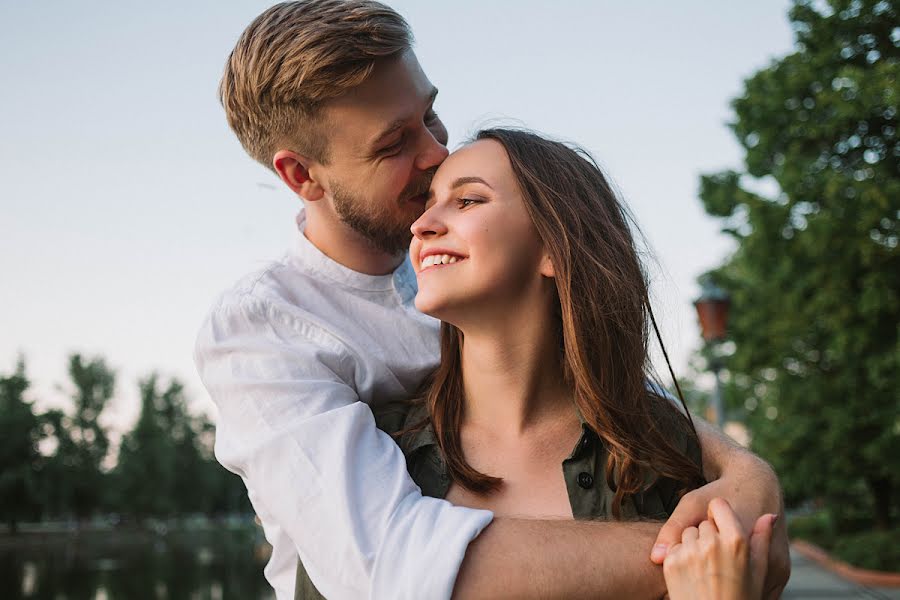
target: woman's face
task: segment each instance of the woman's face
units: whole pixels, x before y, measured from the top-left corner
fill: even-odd
[[[512,308],[512,303],[521,302],[541,293],[547,277],[553,274],[540,239],[527,212],[505,150],[501,144],[492,140],[480,140],[455,152],[440,166],[433,179],[425,213],[410,227],[414,235],[409,254],[418,280],[417,309],[458,326],[460,320],[477,314],[498,314],[497,309]]]

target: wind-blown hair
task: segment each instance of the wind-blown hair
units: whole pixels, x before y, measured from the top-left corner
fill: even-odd
[[[553,263],[558,303],[554,316],[558,331],[560,360],[566,381],[583,418],[608,447],[607,482],[615,494],[612,511],[618,519],[624,497],[641,492],[654,480],[649,474],[668,477],[682,484],[681,494],[704,483],[701,470],[674,440],[688,436],[700,445],[686,406],[683,413],[663,392],[649,388],[648,333],[652,319],[646,278],[629,225],[630,216],[595,162],[586,152],[526,131],[511,129],[482,129],[475,140],[493,140],[505,147],[527,211]],[[423,397],[452,480],[476,493],[488,493],[497,489],[502,479],[480,473],[465,460],[460,439],[464,402],[460,353],[463,333],[445,321],[441,331],[441,360]]]
[[[274,153],[283,147],[308,155],[324,163],[329,161],[326,128],[320,113],[324,103],[343,94],[365,81],[373,70],[377,61],[398,56],[412,47],[413,37],[408,24],[395,10],[374,0],[295,0],[274,5],[258,16],[241,35],[227,61],[219,89],[220,100],[225,110],[228,122],[249,155],[269,169]]]

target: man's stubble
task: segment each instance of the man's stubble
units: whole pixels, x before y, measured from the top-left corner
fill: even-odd
[[[391,205],[374,205],[362,199],[362,194],[353,192],[338,181],[331,181],[330,185],[335,211],[342,221],[366,239],[376,250],[393,255],[405,253],[408,249],[412,236],[410,227],[422,212],[413,209],[411,199],[428,191],[437,167],[425,172],[405,187],[391,210]]]

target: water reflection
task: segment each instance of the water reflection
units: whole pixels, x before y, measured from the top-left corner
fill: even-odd
[[[84,532],[78,535],[66,533],[22,534],[17,537],[0,537],[0,598],[7,600],[29,599],[78,600],[158,600],[162,599],[209,600],[272,598],[272,594],[262,574],[263,562],[256,551],[259,542],[256,531],[251,527],[227,531],[171,532],[163,536],[137,531]]]

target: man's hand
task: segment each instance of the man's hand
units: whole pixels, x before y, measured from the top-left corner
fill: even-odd
[[[758,518],[767,513],[783,515],[782,497],[776,475],[769,465],[754,455],[726,441],[706,423],[696,419],[697,430],[700,435],[705,472],[710,483],[686,494],[680,501],[675,510],[659,532],[650,557],[653,563],[662,564],[670,548],[681,541],[683,532],[688,528],[697,526],[707,518],[707,509],[710,502],[717,497],[725,498],[733,509],[746,533],[751,533]],[[787,583],[790,573],[790,561],[785,519],[781,518],[775,523],[768,559],[768,567],[764,591],[764,598],[778,598]],[[707,471],[707,466],[714,463],[720,468]]]

